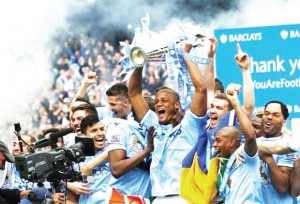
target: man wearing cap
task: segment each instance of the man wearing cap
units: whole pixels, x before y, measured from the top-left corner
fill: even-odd
[[[0,142],[0,169],[3,170],[4,170],[5,166],[5,162],[8,161],[12,163],[14,163],[14,159],[12,155],[10,153],[7,146],[6,145],[6,144],[1,141]]]
[[[15,204],[19,203],[22,198],[26,197],[29,193],[29,191],[27,190],[23,191],[19,191],[18,189],[13,190],[11,189],[0,189],[0,201],[5,201],[5,199],[7,203]],[[3,170],[4,170],[6,161],[13,163],[14,163],[14,159],[13,157],[10,153],[8,148],[5,143],[3,143],[0,139],[0,169]]]

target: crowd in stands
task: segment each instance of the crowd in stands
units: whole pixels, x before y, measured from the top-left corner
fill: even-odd
[[[110,42],[98,39],[86,38],[82,37],[74,38],[70,37],[63,42],[58,42],[54,47],[52,59],[53,63],[52,68],[55,75],[53,84],[38,97],[34,102],[32,108],[32,118],[30,126],[30,134],[37,136],[41,134],[40,130],[44,130],[53,127],[59,128],[68,126],[69,108],[72,99],[83,81],[84,74],[91,71],[96,72],[98,79],[97,83],[89,87],[88,93],[86,97],[93,104],[97,107],[107,106],[107,98],[105,93],[110,86],[121,81],[124,76],[120,75],[122,68],[118,63],[122,56],[120,47],[113,47]],[[152,63],[147,67],[143,81],[145,86],[144,95],[153,96],[155,89],[163,85],[167,75],[165,64]]]

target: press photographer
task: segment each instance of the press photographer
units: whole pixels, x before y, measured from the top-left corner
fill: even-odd
[[[69,178],[75,174],[72,170],[71,166],[72,162],[78,163],[85,160],[85,156],[89,156],[94,155],[93,145],[93,141],[91,138],[83,137],[76,137],[75,140],[76,144],[73,145],[68,148],[57,148],[57,139],[74,131],[72,128],[67,128],[50,134],[49,139],[43,139],[38,141],[31,145],[31,147],[34,152],[32,153],[25,153],[16,155],[15,158],[17,169],[19,170],[21,178],[34,182],[53,181],[62,179]],[[38,148],[46,147],[47,146],[51,146],[51,150],[39,151],[34,151]]]
[[[3,204],[9,203],[12,204],[19,203],[22,198],[26,197],[29,193],[31,191],[25,190],[21,191],[17,189],[0,189],[0,203]],[[6,144],[1,141],[0,142],[0,169],[3,170],[5,169],[5,165],[6,161],[11,162],[9,163],[14,163],[14,159],[12,155],[10,153]]]
[[[75,144],[67,148],[61,148],[57,146],[57,141],[65,135],[75,131],[71,128],[67,128],[50,133],[49,138],[41,139],[30,145],[27,144],[31,152],[22,152],[16,155],[15,154],[16,167],[20,174],[20,177],[34,183],[38,183],[38,187],[33,188],[27,198],[31,202],[42,202],[46,198],[51,198],[54,196],[58,196],[55,200],[61,200],[62,196],[58,192],[65,192],[65,187],[61,185],[63,180],[67,181],[71,178],[78,177],[80,176],[72,169],[72,163],[77,163],[83,161],[86,156],[94,155],[93,142],[92,138],[80,137],[75,137]],[[51,189],[59,194],[53,194],[41,184],[45,182],[50,182]],[[43,148],[47,150],[38,151]],[[50,149],[44,147],[52,147]]]

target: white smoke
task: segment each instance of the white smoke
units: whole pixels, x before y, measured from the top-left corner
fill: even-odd
[[[207,25],[213,29],[220,28],[225,28],[248,27],[265,26],[276,25],[295,24],[299,24],[300,20],[298,13],[298,9],[300,5],[300,2],[296,0],[263,0],[265,1],[258,0],[244,1],[240,0],[238,4],[238,9],[232,10],[226,13],[223,13],[217,16],[217,18],[211,20]]]
[[[30,109],[35,97],[39,94],[43,87],[48,86],[53,78],[50,71],[49,55],[51,54],[48,45],[49,37],[52,36],[56,29],[64,23],[64,14],[67,8],[66,6],[61,7],[56,5],[59,1],[42,1],[34,0],[22,1],[13,0],[9,1],[1,1],[0,24],[2,28],[0,33],[1,45],[0,51],[1,61],[0,88],[1,86],[1,106],[0,110],[1,114],[0,123],[1,140],[13,140],[13,123],[21,122],[22,129],[26,129],[30,118]]]

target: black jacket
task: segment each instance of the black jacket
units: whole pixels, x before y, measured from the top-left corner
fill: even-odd
[[[18,204],[20,201],[20,191],[17,189],[11,190],[13,189],[0,189],[0,198],[5,199],[7,203],[12,204]]]

